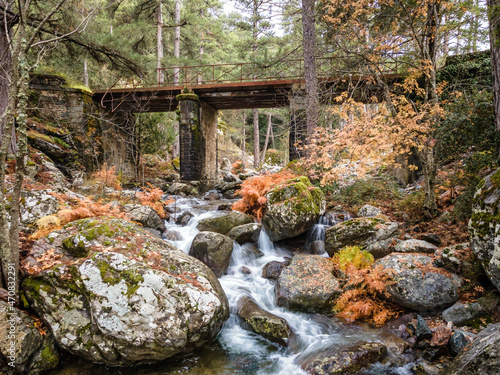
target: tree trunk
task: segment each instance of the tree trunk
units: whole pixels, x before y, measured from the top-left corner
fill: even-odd
[[[488,9],[489,27],[491,53],[493,88],[494,114],[495,127],[497,131],[500,131],[500,0],[487,0]],[[500,148],[497,153],[500,155]]]
[[[253,108],[253,119],[254,141],[254,168],[257,169],[259,165],[260,161],[259,159],[260,151],[260,143],[259,122],[259,116],[258,109]]]
[[[86,87],[89,87],[89,83],[88,68],[88,63],[86,57],[84,60],[84,83]]]
[[[242,144],[242,155],[241,157],[243,169],[244,171],[246,168],[246,163],[245,159],[246,149],[246,113],[247,112],[243,111],[243,125]]]
[[[304,66],[304,74],[306,94],[306,102],[307,140],[314,132],[318,124],[319,101],[318,84],[316,73],[316,44],[315,21],[315,0],[302,0],[302,14],[303,36]]]
[[[176,60],[176,65],[179,65],[180,51],[180,36],[181,28],[180,24],[181,20],[181,0],[175,0],[174,7],[174,22],[175,26],[174,35],[174,57]],[[174,83],[177,85],[179,82],[179,70],[177,67],[174,71]]]
[[[262,152],[262,154],[261,158],[262,162],[265,162],[265,155],[267,150],[270,134],[272,126],[272,115],[270,114],[268,114],[268,124],[267,129],[266,136]]]
[[[0,144],[2,144],[3,132],[6,121],[6,112],[8,107],[10,74],[12,62],[11,46],[9,42],[12,36],[12,32],[11,28],[14,20],[6,11],[4,14],[0,14]],[[9,153],[16,153],[15,134],[15,130],[13,127],[10,139]],[[0,0],[0,4],[7,10],[10,8],[8,0]]]
[[[164,75],[162,70],[162,61],[164,56],[163,43],[163,33],[162,31],[163,25],[162,4],[161,0],[158,1],[157,18],[157,80],[159,85],[164,83]]]

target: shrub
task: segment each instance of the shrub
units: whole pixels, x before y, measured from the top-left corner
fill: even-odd
[[[332,261],[343,271],[345,271],[348,265],[351,265],[357,269],[361,269],[369,267],[373,264],[374,260],[373,255],[366,251],[362,250],[357,246],[347,246],[342,249],[337,253],[333,256]]]
[[[232,164],[232,168],[231,173],[235,174],[235,175],[246,172],[243,166],[243,162],[239,160]]]
[[[104,186],[113,188],[116,190],[121,190],[121,185],[118,177],[116,171],[116,166],[108,167],[109,166],[105,163],[100,170],[92,174],[92,179],[97,182],[99,182]]]
[[[384,179],[386,180],[376,179],[368,179],[364,180],[357,180],[351,185],[340,188],[338,192],[333,194],[332,199],[346,205],[357,205],[384,200],[391,200],[400,199],[401,195],[397,184],[394,180]]]

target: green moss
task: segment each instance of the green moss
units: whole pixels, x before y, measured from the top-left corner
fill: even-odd
[[[98,261],[100,262],[96,262],[96,264],[100,271],[101,279],[102,279],[104,283],[111,285],[115,285],[119,283],[120,281],[119,277],[113,276],[110,271],[110,267],[109,264],[103,261]]]
[[[337,253],[333,257],[334,261],[338,263],[341,270],[345,270],[348,264],[352,265],[358,269],[368,268],[373,264],[374,260],[373,255],[357,246],[347,246],[342,249]]]
[[[190,100],[199,101],[199,97],[195,94],[191,93],[184,93],[176,96],[176,100],[178,101],[185,100]]]
[[[499,168],[493,175],[492,174],[490,178],[495,188],[500,188],[500,170]]]
[[[476,212],[471,215],[470,225],[474,230],[476,235],[485,236],[489,234],[496,223],[500,223],[500,215],[495,215],[490,213],[484,212]]]
[[[60,139],[56,137],[52,137],[45,134],[40,133],[34,130],[30,130],[26,133],[29,139],[35,139],[33,140],[39,139],[57,146],[61,147],[65,149],[70,149],[70,147],[67,143]]]
[[[54,368],[58,365],[59,361],[59,356],[56,350],[51,345],[47,345],[40,351],[40,356],[45,368],[50,369]]]

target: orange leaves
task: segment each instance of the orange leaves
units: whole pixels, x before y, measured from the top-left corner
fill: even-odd
[[[162,219],[166,219],[166,214],[164,208],[164,204],[170,203],[170,201],[163,202],[162,200],[163,192],[160,188],[156,188],[149,184],[149,187],[145,187],[143,192],[138,192],[136,195],[142,205],[146,205],[154,209]]]
[[[60,229],[65,225],[70,222],[81,219],[90,217],[107,216],[112,216],[127,219],[127,215],[111,204],[103,204],[91,201],[88,197],[84,199],[73,199],[73,207],[60,209],[56,214],[43,217],[36,222],[37,230],[29,238],[36,240],[41,238],[53,231]]]
[[[343,286],[344,291],[337,300],[335,306],[335,310],[338,311],[337,316],[352,322],[356,320],[366,320],[378,325],[382,325],[387,320],[398,315],[401,311],[393,306],[389,303],[381,300],[380,296],[387,296],[386,286],[392,282],[390,272],[386,270],[380,265],[373,267],[368,262],[359,262],[359,257],[353,257],[354,251],[349,251],[349,253],[332,260],[336,270],[342,269],[348,276],[348,282]],[[346,260],[351,259],[348,263],[341,262],[342,259]]]
[[[62,254],[55,254],[55,250],[53,248],[45,252],[41,257],[36,259],[37,263],[41,264],[42,266],[32,265],[28,263],[24,264],[24,267],[29,274],[35,275],[44,270],[52,268],[55,265],[61,264],[60,258],[62,258]]]
[[[101,183],[105,186],[114,188],[116,190],[121,190],[121,186],[120,182],[116,173],[116,166],[108,168],[108,166],[105,162],[100,171],[94,172],[91,177],[96,181]]]
[[[273,174],[267,174],[253,177],[244,181],[239,192],[243,197],[243,198],[233,204],[232,209],[246,213],[255,216],[260,221],[262,218],[266,201],[265,194],[280,183],[291,179],[297,177],[288,170],[284,170]]]

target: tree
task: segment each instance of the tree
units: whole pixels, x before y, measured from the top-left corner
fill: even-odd
[[[318,124],[319,99],[318,86],[318,82],[316,72],[316,41],[315,18],[315,0],[302,0],[302,13],[303,35],[304,72],[306,95],[306,102],[307,140],[314,132]]]
[[[495,127],[500,132],[500,0],[488,0],[488,11],[489,25],[490,43],[492,67],[493,89],[494,115]],[[499,154],[500,156],[500,150],[498,150]]]
[[[437,154],[441,143],[433,136],[440,124],[442,113],[439,96],[439,89],[436,78],[438,44],[443,12],[452,5],[445,0],[427,0],[420,2],[413,2],[405,0],[390,0],[374,1],[370,0],[352,1],[346,4],[338,0],[330,0],[327,6],[326,20],[331,24],[330,41],[337,50],[342,52],[346,58],[345,70],[359,74],[371,74],[374,82],[382,88],[383,100],[388,111],[386,131],[400,136],[400,140],[393,139],[392,148],[399,156],[408,153],[412,147],[418,152],[422,167],[425,185],[425,193],[424,208],[430,217],[437,212],[435,197],[436,178],[438,163]],[[392,85],[385,79],[384,70],[394,65],[397,58],[399,72],[406,75],[404,82],[398,85]],[[375,146],[380,144],[375,140],[371,142]]]

